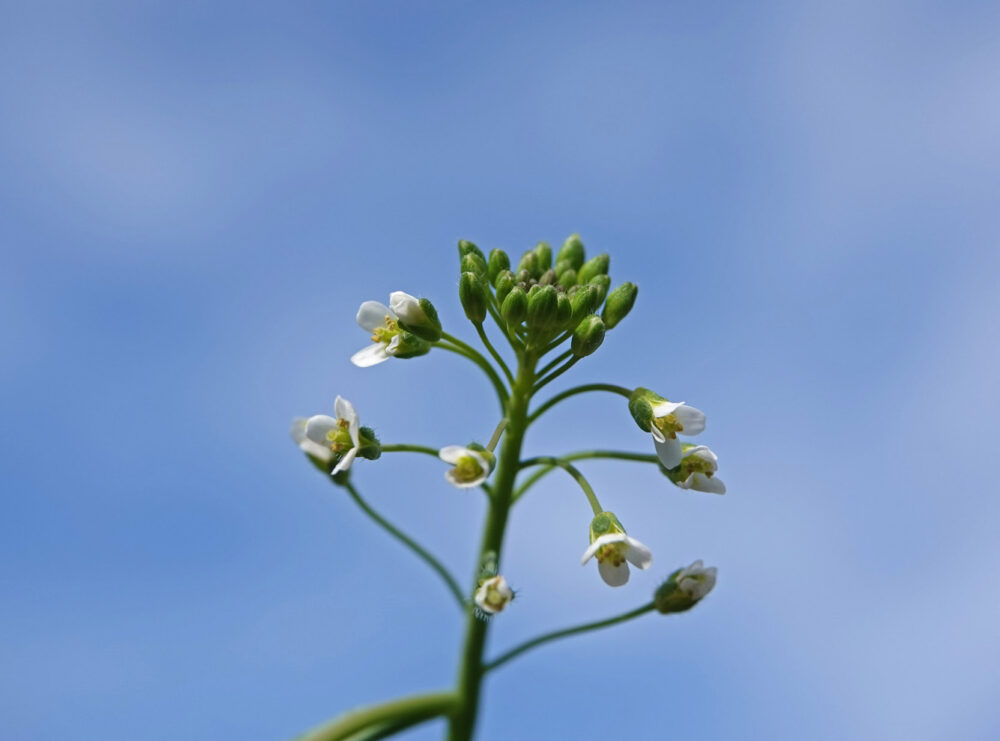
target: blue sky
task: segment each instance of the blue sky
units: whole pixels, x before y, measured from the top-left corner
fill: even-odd
[[[573,484],[553,475],[514,512],[503,568],[520,597],[494,624],[492,652],[546,630],[637,606],[670,570],[700,557],[720,568],[717,591],[689,615],[652,618],[538,650],[489,680],[481,739],[593,738],[604,734],[703,739],[990,739],[998,737],[1000,510],[994,480],[998,391],[1000,108],[998,6],[987,3],[546,3],[287,3],[6,3],[0,37],[0,413],[0,491],[0,734],[5,738],[284,739],[350,706],[452,683],[461,621],[435,577],[381,534],[307,464],[286,436],[291,417],[330,411],[335,394],[347,396],[385,441],[444,445],[488,436],[497,420],[487,384],[449,354],[357,370],[347,360],[366,340],[352,320],[359,302],[400,290],[433,298],[449,331],[473,338],[457,304],[456,239],[516,252],[579,231],[590,251],[612,253],[612,278],[640,284],[635,311],[575,373],[575,380],[649,386],[704,409],[729,492],[724,498],[682,492],[642,467],[596,462],[584,467],[603,500],[655,554],[653,569],[613,592],[579,564],[589,513]],[[357,487],[391,518],[422,538],[463,577],[469,572],[484,503],[447,485],[433,459],[389,456],[356,465]],[[645,450],[650,446],[615,396],[568,401],[528,434],[528,451],[550,454],[597,446]],[[432,723],[407,738],[439,738]]]

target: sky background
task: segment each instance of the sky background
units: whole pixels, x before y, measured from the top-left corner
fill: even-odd
[[[498,420],[489,387],[472,366],[445,352],[358,370],[347,360],[367,339],[353,322],[358,303],[400,290],[432,298],[450,332],[474,339],[457,303],[457,239],[514,253],[579,232],[591,253],[611,252],[611,277],[641,286],[634,313],[563,384],[601,381],[650,387],[708,412],[704,441],[719,453],[726,497],[679,491],[650,467],[601,461],[581,465],[605,503],[655,553],[653,568],[614,591],[580,563],[590,511],[569,478],[552,475],[514,511],[502,569],[519,595],[491,630],[490,654],[549,629],[616,614],[643,603],[668,572],[699,557],[719,568],[718,588],[692,613],[652,617],[533,651],[487,681],[480,739],[622,738],[983,740],[1000,738],[1000,500],[996,495],[1000,274],[1000,7],[995,3],[319,3],[0,3],[0,497],[0,736],[6,739],[286,739],[354,705],[452,684],[462,621],[437,577],[376,528],[311,467],[287,437],[291,417],[331,412],[335,394],[349,398],[384,441],[446,445],[487,438]],[[478,492],[451,489],[431,457],[388,454],[353,470],[359,491],[468,579],[484,507]],[[564,403],[527,435],[528,455],[595,447],[652,450],[619,397],[593,394]],[[443,724],[431,723],[406,738],[439,739]]]

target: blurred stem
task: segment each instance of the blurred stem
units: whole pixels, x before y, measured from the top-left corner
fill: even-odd
[[[552,457],[535,457],[521,462],[521,469],[537,465],[546,465],[550,468],[555,467],[560,467],[572,476],[584,492],[595,515],[600,514],[603,510],[592,487],[580,471],[564,459]],[[511,501],[516,501],[517,496],[516,492]]]
[[[405,722],[398,730],[434,717],[451,714],[456,706],[456,698],[453,692],[439,692],[415,695],[357,709],[343,714],[326,724],[297,737],[294,741],[345,741],[349,739],[373,739],[385,736],[358,734],[374,726],[378,726],[377,730]]]
[[[574,354],[571,348],[553,359],[539,371],[539,375],[543,376],[561,363],[570,358]]]
[[[482,323],[475,325],[476,330],[482,342],[488,351],[495,360],[511,385],[514,383],[514,378],[506,363],[489,340]]]
[[[527,422],[531,424],[546,411],[562,401],[576,395],[589,392],[604,391],[618,394],[628,398],[632,395],[632,390],[618,385],[601,383],[595,383],[573,387],[558,394],[549,399],[530,415]]]
[[[577,626],[547,633],[521,644],[483,666],[485,672],[491,671],[521,654],[542,644],[555,640],[625,622],[654,610],[654,603],[650,602],[640,607],[614,617]]]
[[[513,384],[507,412],[507,424],[498,460],[492,495],[484,524],[472,589],[478,586],[479,566],[490,552],[496,562],[500,562],[503,540],[511,504],[515,479],[520,466],[520,459],[537,358],[529,352],[521,356],[517,375]],[[471,608],[467,613],[465,637],[459,664],[457,682],[458,707],[451,718],[448,739],[452,741],[471,741],[474,732],[483,675],[482,657],[490,621],[480,619]]]
[[[567,462],[586,459],[613,459],[638,462],[653,463],[659,463],[656,454],[644,454],[621,451],[591,450],[589,451],[581,451],[561,456],[559,460]],[[545,466],[528,477],[515,491],[512,501],[516,502],[539,480],[558,466],[553,464]]]
[[[381,452],[410,452],[426,454],[434,457],[438,457],[439,450],[433,447],[411,444],[384,444],[380,446]]]
[[[466,601],[464,593],[455,578],[439,560],[412,538],[393,525],[370,506],[360,495],[350,481],[342,484],[354,501],[369,517],[428,564],[445,582],[461,609],[466,610]]]
[[[554,380],[567,371],[574,365],[582,359],[581,357],[574,357],[563,365],[552,372],[547,376],[538,381],[533,388],[533,393],[537,393],[542,388],[549,383]]]

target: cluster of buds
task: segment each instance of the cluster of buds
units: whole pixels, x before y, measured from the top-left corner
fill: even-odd
[[[459,296],[467,318],[475,324],[481,324],[490,312],[502,323],[508,334],[516,336],[532,348],[543,348],[557,338],[571,337],[572,352],[577,357],[589,356],[602,344],[606,331],[616,326],[630,312],[638,291],[633,283],[624,283],[610,291],[611,280],[608,273],[611,258],[605,253],[586,260],[583,244],[576,234],[566,240],[553,259],[553,250],[545,241],[525,252],[515,268],[504,250],[494,248],[487,258],[475,244],[465,241],[459,242],[460,268]]]

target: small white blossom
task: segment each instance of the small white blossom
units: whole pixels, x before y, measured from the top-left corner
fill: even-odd
[[[442,448],[439,452],[439,458],[445,462],[453,464],[453,468],[445,472],[445,478],[453,485],[460,488],[467,488],[477,486],[485,481],[490,471],[490,465],[482,451],[475,450],[462,446],[455,445]]]
[[[718,469],[718,458],[711,449],[706,446],[684,446],[683,457],[679,465],[681,470],[675,481],[680,488],[718,494],[725,494],[726,490],[725,484],[715,475]]]
[[[412,325],[419,325],[427,321],[427,317],[417,298],[411,295],[401,291],[397,291],[390,294],[390,300],[389,305],[390,309],[396,316],[400,320],[405,324]]]
[[[376,301],[367,301],[362,303],[357,314],[356,320],[360,327],[371,334],[372,343],[354,354],[350,361],[358,367],[367,367],[386,361],[395,354],[402,340],[401,330],[398,325],[398,317],[395,311]]]
[[[621,586],[628,582],[630,574],[627,561],[640,569],[646,569],[652,564],[652,553],[644,544],[622,532],[613,532],[598,536],[583,554],[581,564],[586,564],[591,558],[596,556],[600,575],[607,585],[614,587]]]
[[[703,412],[682,402],[672,402],[664,400],[652,404],[653,419],[651,423],[650,431],[653,437],[657,454],[664,467],[671,469],[678,465],[682,458],[682,444],[677,438],[677,433],[692,437],[704,431],[706,424],[706,418]]]
[[[334,407],[336,418],[325,415],[316,415],[306,420],[304,428],[304,440],[300,442],[300,446],[306,452],[315,457],[321,457],[314,452],[323,449],[325,456],[321,460],[328,462],[336,455],[341,456],[331,473],[336,473],[348,470],[358,453],[360,446],[360,425],[359,416],[350,402],[338,395]]]
[[[713,589],[716,583],[717,567],[704,567],[701,559],[694,562],[689,566],[680,570],[674,577],[678,589],[690,597],[693,602],[699,601]]]
[[[483,581],[475,592],[474,601],[478,608],[490,615],[500,612],[513,600],[514,594],[502,575],[498,575]]]
[[[292,422],[291,433],[292,438],[300,448],[304,452],[311,457],[316,459],[324,463],[329,463],[333,457],[333,453],[328,445],[321,445],[309,439],[306,435],[306,428],[308,420],[305,418],[297,418]]]

